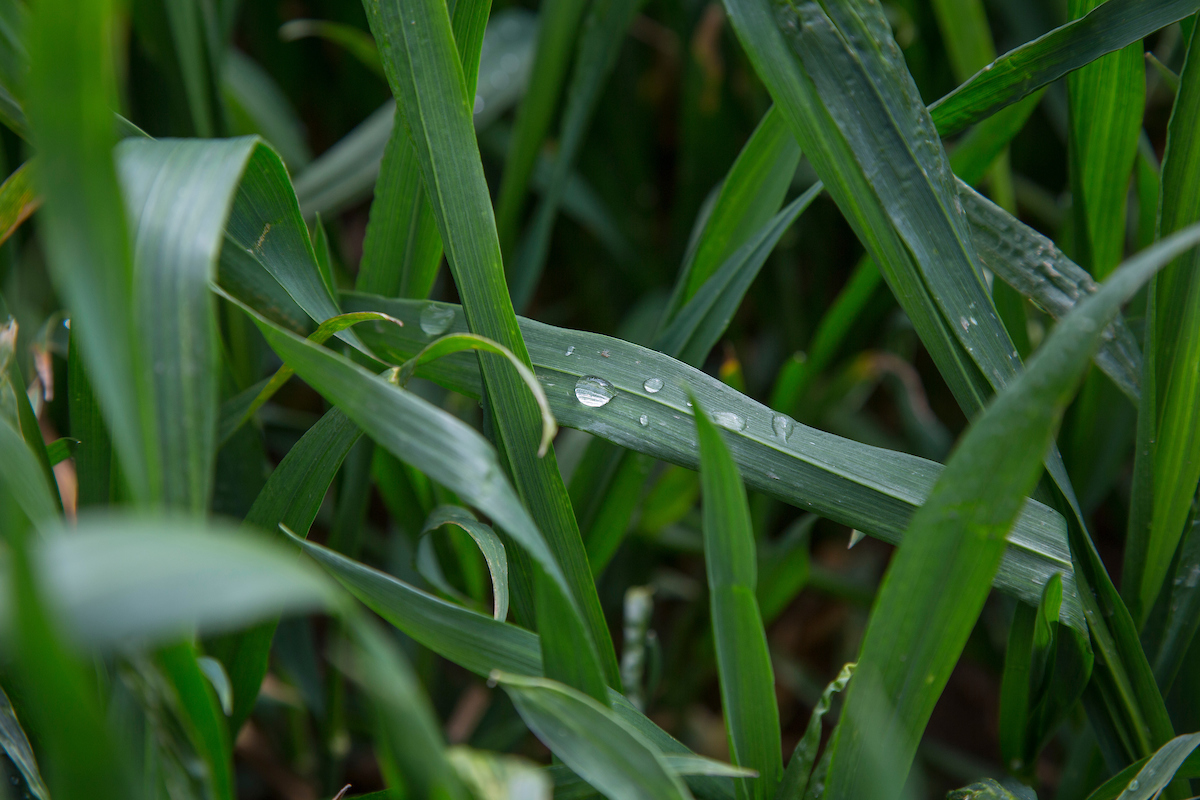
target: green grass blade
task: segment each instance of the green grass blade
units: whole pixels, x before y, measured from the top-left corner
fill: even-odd
[[[1123,589],[1138,622],[1143,622],[1162,587],[1184,529],[1200,475],[1200,319],[1200,256],[1188,253],[1157,277],[1151,294],[1145,379],[1151,386],[1139,414],[1135,479]],[[1168,130],[1167,149],[1163,158],[1159,227],[1160,235],[1166,235],[1200,220],[1200,145],[1194,132],[1200,124],[1200,38],[1193,32]]]
[[[362,431],[339,410],[332,409],[307,431],[273,471],[244,521],[274,536],[282,523],[295,532],[307,533],[338,470],[361,435]],[[250,714],[267,670],[269,653],[277,621],[269,621],[256,627],[208,642],[208,649],[224,664],[232,685],[234,705],[230,720],[230,730],[237,731]]]
[[[124,755],[105,722],[104,711],[89,670],[68,647],[48,609],[45,581],[31,562],[31,525],[14,501],[9,486],[0,479],[0,523],[9,551],[4,594],[0,601],[5,606],[6,648],[11,654],[10,673],[27,714],[25,724],[39,746],[43,775],[54,797],[63,800],[117,800],[128,797]]]
[[[353,631],[354,649],[349,657],[348,672],[373,700],[383,771],[390,785],[415,797],[444,798],[448,800],[467,800],[471,797],[448,759],[437,717],[415,674],[395,643],[384,636],[377,626],[362,617],[356,617]]]
[[[232,754],[230,736],[222,709],[212,684],[201,669],[197,660],[199,654],[191,641],[167,646],[158,652],[157,662],[173,686],[179,705],[180,716],[197,751],[208,769],[208,778],[213,796],[221,800],[230,800],[234,798]]]
[[[205,39],[200,4],[194,0],[163,0],[162,8],[172,41],[172,48],[191,118],[191,128],[196,137],[207,138],[217,135],[217,124],[214,113],[212,77],[208,71],[209,60],[205,51]]]
[[[558,424],[580,429],[632,450],[693,469],[700,465],[693,424],[683,387],[690,387],[710,409],[733,412],[747,422],[745,428],[727,435],[730,449],[744,479],[752,488],[893,543],[898,542],[912,512],[925,500],[942,466],[916,457],[868,446],[796,423],[700,371],[654,351],[619,339],[522,320],[523,332]],[[1072,573],[1063,518],[1042,504],[1031,501],[1011,535],[1011,547],[997,579],[997,587],[1036,605],[1045,582],[1054,572]],[[430,337],[419,332],[418,318],[432,304],[348,294],[342,300],[348,309],[378,310],[405,321],[405,326],[361,331],[371,346],[385,358],[401,361],[424,347]],[[459,356],[450,356],[431,365],[423,375],[447,387],[477,397],[481,388],[478,366]],[[614,399],[599,408],[582,404],[575,393],[578,381],[595,375],[611,384]],[[1063,621],[1082,628],[1084,624],[1072,580],[1064,579]],[[655,392],[645,385],[653,377],[663,382]],[[446,331],[463,330],[461,315]]]
[[[127,225],[112,156],[115,141],[111,109],[115,104],[114,41],[104,34],[116,23],[111,3],[96,0],[82,3],[48,0],[36,6],[28,27],[30,66],[26,90],[33,140],[44,162],[34,181],[45,202],[39,221],[50,276],[71,314],[72,326],[99,401],[107,413],[114,444],[121,458],[122,472],[134,498],[145,502],[151,498],[149,469],[145,455],[148,449],[139,419],[140,400],[137,387],[140,341],[134,337],[133,272]]]
[[[661,754],[645,739],[622,724],[614,713],[591,698],[562,684],[544,679],[494,672],[490,678],[503,687],[530,729],[573,771],[608,797],[635,800],[662,800],[691,798],[691,794],[681,780],[668,769]]]
[[[41,201],[35,192],[31,175],[31,162],[27,162],[11,174],[0,187],[0,243],[6,241],[12,234],[40,205]]]
[[[1151,759],[1147,756],[1131,764],[1108,780],[1088,796],[1087,800],[1115,800],[1123,794],[1128,787],[1130,783],[1147,764]],[[1194,779],[1200,776],[1200,753],[1193,749],[1190,754],[1183,761],[1175,772],[1175,778],[1181,778]],[[1187,735],[1176,738],[1187,741]]]
[[[379,294],[423,298],[431,291],[442,256],[442,245],[433,214],[421,183],[420,165],[402,116],[403,110],[398,106],[396,110],[398,124],[393,125],[376,184],[356,285],[356,290]],[[452,22],[454,34],[466,80],[468,97],[475,97],[483,36],[491,6],[490,0],[472,0],[455,4]]]
[[[566,79],[569,61],[586,4],[583,0],[550,0],[541,7],[536,47],[526,97],[519,107],[501,181],[496,207],[496,227],[503,252],[507,255],[515,251],[527,187]]]
[[[1180,770],[1184,762],[1200,745],[1200,732],[1187,735],[1181,735],[1164,744],[1137,773],[1120,796],[1121,800],[1151,800],[1164,790]]]
[[[81,354],[81,348],[74,344],[75,334],[71,335],[68,353],[68,403],[71,435],[80,441],[74,455],[77,480],[77,508],[108,503],[113,491],[112,480],[113,450],[111,440]]]
[[[40,800],[51,800],[40,771],[33,750],[7,695],[0,688],[0,746],[20,772],[33,796]]]
[[[494,449],[474,430],[447,413],[377,377],[344,358],[276,327],[247,308],[270,345],[297,374],[332,402],[382,446],[404,462],[409,463],[485,512],[526,550],[558,589],[557,601],[571,611],[575,601],[565,577],[548,544],[506,480]]]
[[[1154,674],[1160,685],[1167,692],[1186,660],[1188,649],[1200,628],[1200,521],[1193,520],[1191,527],[1180,547],[1180,555],[1176,569],[1176,582],[1172,585],[1167,617],[1160,645],[1154,659]]]
[[[447,505],[436,508],[426,521],[418,547],[417,564],[422,576],[446,593],[449,585],[436,564],[436,558],[429,535],[443,526],[452,525],[466,532],[475,542],[486,561],[492,582],[493,606],[493,618],[499,621],[506,620],[509,601],[507,558],[503,544],[490,527],[480,522],[467,510],[458,506]],[[422,564],[433,565],[436,571],[430,570]],[[453,589],[447,593],[458,594]]]
[[[1142,43],[1135,43],[1095,60],[1067,76],[1070,111],[1070,169],[1076,235],[1074,241],[1080,260],[1098,280],[1102,279],[1123,259],[1125,241],[1127,197],[1145,105],[1145,67]],[[1072,17],[1079,17],[1103,4],[1094,0],[1072,0],[1068,5]]]
[[[435,0],[371,0],[365,4],[375,37],[388,43],[382,53],[391,86],[404,110],[430,199],[471,332],[493,340],[527,363],[529,357],[508,296],[489,194],[471,122],[471,109],[445,6]],[[539,410],[518,376],[503,359],[489,354],[478,355],[498,444],[510,467],[515,486],[553,549],[556,568],[566,579],[562,585],[581,614],[582,631],[566,631],[576,642],[560,648],[548,631],[544,643],[587,677],[586,689],[599,698],[605,681],[620,682],[615,654],[566,490],[552,452],[539,459],[536,431]],[[591,641],[591,647],[577,648],[579,641]]]
[[[893,559],[876,600],[863,645],[855,683],[849,690],[843,721],[835,735],[827,796],[831,800],[864,796],[861,789],[874,785],[881,768],[896,792],[911,763],[920,735],[986,599],[989,582],[1003,557],[1003,536],[1016,519],[1025,496],[1036,484],[1062,414],[1086,368],[1091,352],[1098,346],[1103,328],[1141,285],[1170,260],[1200,242],[1200,224],[1131,260],[1075,311],[1062,320],[1016,382],[997,397],[959,442],[930,498],[914,516],[903,542]],[[872,763],[868,756],[879,741],[887,743],[889,759],[883,763]],[[862,728],[866,720],[884,723],[882,727]]]
[[[745,491],[739,474],[714,422],[709,419],[699,401],[695,400],[695,420],[700,448],[705,559],[722,700],[733,764],[758,771],[756,780],[742,782],[739,797],[772,798],[782,775],[779,715],[775,694],[774,679],[763,623],[756,598],[757,578],[755,543]],[[724,425],[730,412],[715,412],[713,419]]]
[[[271,149],[261,145],[256,147],[243,173],[227,224],[225,243],[221,251],[221,279],[224,283],[226,271],[257,276],[241,279],[252,286],[254,280],[272,279],[286,292],[291,302],[319,324],[341,313],[336,301],[322,277],[313,243],[303,220],[285,165]],[[345,330],[335,334],[344,342],[361,349],[361,344],[352,331]]]
[[[1166,26],[1196,12],[1200,5],[1196,0],[1108,0],[1083,17],[1060,27],[1002,56],[934,105],[932,109],[939,131],[944,135],[950,135],[1018,100],[1033,91],[1107,54],[1125,47]]]
[[[1017,291],[1055,319],[1061,319],[1084,297],[1095,292],[1098,286],[1087,271],[1065,256],[1052,240],[1017,220],[1011,215],[964,184],[959,185],[959,195],[972,226],[972,235],[981,263]],[[1142,357],[1138,344],[1122,317],[1118,316],[1109,329],[1104,342],[1095,357],[1095,362],[1131,400],[1136,402],[1140,396]]]
[[[327,214],[342,210],[352,203],[369,197],[376,183],[387,144],[391,138],[396,109],[394,101],[389,100],[349,134],[323,154],[295,178],[296,190],[306,219],[318,213]],[[508,110],[524,93],[533,53],[537,24],[535,15],[523,9],[509,8],[493,14],[485,34],[479,67],[481,79],[477,87],[475,125],[481,129]]]
[[[844,690],[853,675],[855,664],[847,664],[842,669],[836,679],[828,684],[814,708],[804,733],[793,752],[775,800],[800,800],[805,794],[814,769],[818,750],[822,736],[822,720],[829,711],[835,694]]]
[[[567,96],[551,172],[524,239],[514,259],[510,259],[509,278],[514,308],[525,308],[533,296],[544,269],[555,219],[585,135],[606,80],[614,67],[627,31],[643,0],[594,0],[582,27],[583,31]],[[499,208],[504,204],[503,183]]]
[[[0,415],[0,479],[8,484],[23,512],[29,519],[38,524],[56,519],[61,513],[61,508],[57,502],[57,488],[47,484],[46,474],[35,455],[19,432],[8,419]]]
[[[547,453],[557,432],[557,426],[544,391],[531,369],[506,348],[479,335],[458,333],[445,335],[431,343],[399,367],[397,374],[399,383],[403,385],[411,378],[416,369],[435,360],[451,354],[472,351],[486,352],[500,356],[508,360],[534,397],[541,416],[541,436],[537,456],[542,457]]]
[[[376,45],[370,34],[352,25],[325,20],[297,18],[292,19],[280,26],[278,34],[281,40],[290,42],[309,37],[315,37],[323,39],[339,46],[379,77],[383,78],[383,69]]]
[[[780,209],[800,159],[799,147],[778,110],[772,107],[763,117],[726,176],[701,234],[685,258],[683,274],[668,309],[668,321],[746,241],[751,231],[760,231]]]
[[[675,316],[672,322],[656,339],[655,348],[688,364],[701,365],[725,330],[757,275],[782,236],[824,188],[818,185],[809,189],[769,219],[767,223],[750,236],[690,298]]]
[[[198,513],[207,509],[212,490],[218,406],[218,358],[215,301],[209,290],[237,186],[258,142],[254,137],[213,142],[190,140],[161,141],[128,139],[117,148],[118,169],[133,237],[135,334],[143,343],[142,364],[155,366],[139,379],[146,404],[141,412],[144,440],[153,447],[147,453],[153,495],[168,505]]]

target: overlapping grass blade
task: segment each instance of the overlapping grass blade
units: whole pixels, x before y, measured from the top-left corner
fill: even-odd
[[[1013,288],[1055,319],[1061,319],[1084,297],[1095,292],[1098,285],[1085,270],[1063,254],[1053,241],[1015,219],[1009,213],[960,182],[959,195],[972,226],[972,235],[981,263]],[[1106,332],[1102,346],[1095,356],[1095,362],[1131,400],[1136,402],[1140,396],[1142,361],[1140,349],[1122,316],[1118,315]]]
[[[773,107],[766,112],[726,176],[702,231],[685,257],[682,274],[665,316],[668,323],[674,315],[754,232],[763,229],[780,208],[800,160],[799,147],[778,110]]]
[[[274,470],[247,515],[244,522],[274,536],[282,523],[290,530],[307,533],[335,475],[362,432],[345,414],[335,408],[330,410],[300,438]],[[234,706],[230,719],[230,729],[238,730],[251,712],[268,667],[268,657],[277,621],[268,621],[258,626],[208,642],[207,647],[224,664],[232,685]]]
[[[569,61],[586,5],[585,0],[552,0],[541,7],[538,33],[527,95],[519,107],[501,181],[496,207],[496,225],[502,250],[506,256],[515,250],[527,188],[538,154],[549,128],[566,78]]]
[[[709,419],[702,404],[694,398],[695,420],[700,448],[704,544],[711,616],[726,728],[731,745],[731,759],[734,764],[756,770],[758,778],[740,783],[739,796],[771,799],[782,776],[779,712],[775,697],[774,678],[764,627],[756,598],[757,570],[755,540],[744,488],[740,476],[714,422]],[[718,412],[717,421],[730,422],[729,412]]]
[[[752,488],[893,543],[897,542],[913,510],[923,502],[941,470],[938,464],[912,456],[872,447],[805,426],[774,412],[700,371],[654,351],[618,339],[522,320],[523,332],[556,419],[562,425],[581,429],[626,448],[695,469],[699,464],[694,428],[683,387],[690,387],[706,407],[735,414],[747,423],[743,429],[729,433],[727,440],[741,474]],[[1084,623],[1069,575],[1071,569],[1062,517],[1032,500],[1010,535],[1011,547],[997,578],[997,587],[1036,605],[1045,582],[1056,571],[1064,574],[1063,621],[1081,627]],[[429,340],[416,323],[429,304],[346,293],[342,298],[347,309],[378,310],[405,321],[404,327],[360,331],[380,356],[398,361],[420,350]],[[481,385],[477,367],[458,355],[432,363],[422,375],[457,391],[478,397]],[[584,406],[574,393],[579,379],[595,376],[609,383],[614,397],[602,407]],[[461,316],[447,330],[463,330]],[[663,382],[659,388],[645,386],[652,378]]]
[[[986,293],[952,188],[953,184],[943,153],[879,7],[862,4],[828,6],[833,19],[816,2],[775,3],[773,19],[769,0],[728,0],[726,8],[758,71],[827,188],[880,268],[954,395],[969,417],[978,412],[993,390],[1009,384],[1021,363]],[[1064,506],[1072,516],[1069,530],[1082,599],[1108,686],[1109,716],[1118,722],[1135,755],[1154,747],[1145,730],[1159,743],[1170,737],[1170,722],[1134,630],[1091,541],[1057,448],[1049,450],[1045,464]],[[1091,599],[1093,590],[1102,597],[1107,614]],[[852,93],[844,89],[848,78],[857,85]]]
[[[621,723],[615,713],[587,696],[560,683],[540,678],[492,672],[491,679],[503,687],[530,729],[573,771],[610,798],[646,800],[690,799],[691,794],[682,781],[668,769],[661,754],[644,738]]]
[[[433,213],[421,184],[420,165],[406,126],[402,119],[403,107],[396,106],[396,119],[385,150],[366,232],[356,285],[357,290],[386,295],[398,295],[418,298],[427,296],[432,287],[442,255],[442,246]],[[452,23],[466,82],[467,97],[475,97],[484,31],[491,6],[490,0],[472,0],[454,6]]]
[[[672,322],[656,339],[656,349],[675,356],[686,364],[701,365],[725,330],[764,263],[783,235],[824,188],[819,185],[809,189],[772,217],[733,252],[690,298],[675,316]]]
[[[1168,25],[1196,12],[1200,4],[1193,0],[1107,0],[1082,18],[1055,29],[1044,36],[1011,51],[983,69],[973,78],[936,103],[931,110],[942,135],[952,134],[1018,100],[1031,92],[1108,53],[1121,49]]]
[[[325,568],[352,594],[372,610],[421,644],[470,671],[485,677],[496,670],[535,677],[543,676],[541,649],[538,635],[516,625],[500,622],[489,616],[436,597],[407,583],[312,542],[295,539],[305,552]],[[617,691],[609,687],[608,698],[614,711],[628,727],[634,728],[665,756],[695,757],[693,753],[644,716]],[[733,798],[732,786],[710,779],[711,769],[700,771],[692,764],[678,773],[696,775],[687,782],[697,793],[704,797]]]
[[[444,592],[449,586],[437,565],[436,558],[429,535],[441,527],[451,525],[465,531],[475,542],[487,563],[492,583],[493,605],[493,618],[499,621],[506,620],[509,601],[508,576],[508,564],[503,544],[489,526],[480,522],[463,507],[446,505],[436,508],[426,520],[418,547],[417,563],[423,576]],[[441,580],[436,581],[430,578],[435,575]],[[451,589],[450,594],[458,594]]]
[[[389,81],[405,113],[428,193],[471,332],[493,340],[527,363],[529,358],[506,288],[491,203],[471,122],[471,111],[445,5],[432,0],[368,0],[366,7],[375,37],[388,43],[381,51]],[[604,679],[619,683],[617,662],[570,503],[553,452],[538,458],[536,438],[529,435],[539,416],[537,406],[506,361],[488,353],[478,355],[498,444],[505,455],[516,487],[552,549],[556,568],[543,564],[551,575],[560,570],[566,581],[559,583],[573,601],[568,605],[542,606],[538,613],[576,608],[582,613],[577,621],[568,614],[556,629],[545,631],[543,643],[555,663],[551,675],[560,667],[581,679],[587,691],[603,700]]]
[[[856,665],[851,663],[844,666],[836,679],[828,684],[814,708],[804,733],[793,752],[776,795],[776,800],[801,800],[808,792],[808,787],[814,775],[817,753],[822,737],[822,720],[829,711],[835,694],[844,690],[851,678]]]
[[[861,796],[862,788],[878,784],[872,775],[882,768],[898,788],[910,765],[920,735],[986,599],[988,584],[1003,556],[1002,537],[1015,521],[1025,495],[1037,483],[1045,451],[1051,446],[1057,425],[1106,326],[1120,307],[1161,267],[1200,242],[1199,224],[1131,260],[1086,301],[1062,320],[1017,381],[997,398],[961,439],[928,501],[915,514],[877,596],[841,724],[834,738],[827,797],[831,800]],[[866,760],[874,742],[887,741],[889,761],[880,765]],[[865,719],[884,723],[881,728],[863,728]]]
[[[179,716],[199,756],[207,768],[207,778],[212,796],[218,800],[234,800],[235,796],[230,734],[214,686],[201,668],[198,658],[200,654],[193,642],[178,642],[160,649],[157,654],[156,662],[173,687],[179,708]]]
[[[1145,372],[1146,400],[1139,409],[1137,454],[1123,590],[1139,623],[1144,621],[1161,589],[1183,532],[1200,475],[1200,334],[1200,255],[1188,253],[1157,277],[1150,294]],[[1169,234],[1200,220],[1200,144],[1195,133],[1200,123],[1200,38],[1193,32],[1168,130],[1167,148],[1163,159],[1159,222],[1159,235]]]
[[[627,30],[643,0],[594,0],[582,27],[583,31],[567,96],[551,172],[524,239],[514,259],[510,257],[509,282],[514,307],[520,309],[527,306],[540,280],[548,254],[551,234],[561,201],[601,91],[614,66]],[[500,208],[504,207],[504,187],[502,183]]]
[[[528,552],[558,590],[558,602],[566,607],[562,614],[579,613],[565,576],[547,543],[507,481],[494,450],[478,433],[451,415],[373,375],[348,360],[280,328],[248,309],[270,345],[302,378],[331,401],[384,448],[484,511]]]
[[[1148,756],[1138,760],[1113,776],[1089,795],[1087,800],[1115,800],[1123,794],[1131,782],[1152,758]],[[1194,779],[1200,776],[1200,753],[1193,749],[1191,754],[1179,765],[1174,774],[1174,778]],[[1189,736],[1185,735],[1177,738],[1187,740]]]

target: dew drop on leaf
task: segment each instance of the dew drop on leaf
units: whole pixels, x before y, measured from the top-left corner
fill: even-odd
[[[419,321],[420,327],[424,333],[430,336],[437,336],[446,332],[455,318],[453,309],[438,305],[430,304],[422,310]]]
[[[594,376],[584,376],[579,379],[575,387],[575,394],[579,402],[586,406],[595,408],[603,406],[610,402],[616,393],[611,383],[601,378]]]

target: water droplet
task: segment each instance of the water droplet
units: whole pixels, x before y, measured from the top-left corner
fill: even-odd
[[[794,424],[790,418],[784,415],[777,414],[773,416],[772,425],[775,435],[781,440],[785,442],[792,433]]]
[[[1128,791],[1134,792],[1138,790],[1140,785],[1138,780],[1134,779],[1129,783],[1128,787]]]
[[[647,427],[649,423],[649,418],[647,414],[642,414],[639,418],[639,422],[642,427]]]
[[[570,356],[574,354],[575,348],[574,346],[568,346],[566,350],[565,351],[565,356]]]
[[[861,531],[854,529],[851,532],[847,549],[851,549],[865,538],[865,534]]]
[[[643,387],[647,393],[658,393],[663,387],[663,381],[659,378],[653,377],[648,379],[644,382]]]
[[[486,107],[486,100],[482,95],[476,94],[473,106],[473,114],[476,115],[480,114]]]
[[[735,413],[724,411],[719,411],[712,414],[712,418],[713,422],[727,429],[735,431],[743,431],[747,426],[746,420]]]
[[[431,304],[422,309],[419,321],[420,327],[424,333],[430,336],[437,336],[447,332],[454,319],[454,310],[447,307]]]
[[[601,407],[610,402],[616,393],[611,383],[601,378],[594,376],[584,376],[578,380],[575,389],[575,394],[579,402],[588,407]]]

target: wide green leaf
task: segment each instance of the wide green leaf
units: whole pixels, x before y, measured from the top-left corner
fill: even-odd
[[[750,399],[705,373],[647,348],[610,337],[521,320],[523,332],[556,419],[562,425],[583,430],[637,452],[694,469],[699,467],[698,449],[684,386],[691,388],[708,409],[730,412],[745,421],[743,428],[728,433],[726,441],[743,477],[752,488],[896,544],[913,511],[924,501],[942,469],[935,462],[866,445],[805,426]],[[996,580],[997,587],[1036,605],[1043,585],[1056,571],[1064,574],[1063,620],[1080,628],[1084,623],[1070,577],[1071,563],[1061,516],[1032,500],[1008,537],[1011,545]],[[454,306],[346,294],[342,298],[347,309],[378,310],[405,321],[403,328],[362,329],[361,334],[383,357],[399,361],[422,349],[428,339],[416,324],[429,306],[454,310]],[[481,385],[477,366],[461,356],[449,356],[430,365],[420,374],[457,391],[478,397]],[[461,315],[456,315],[446,331],[463,330]]]

